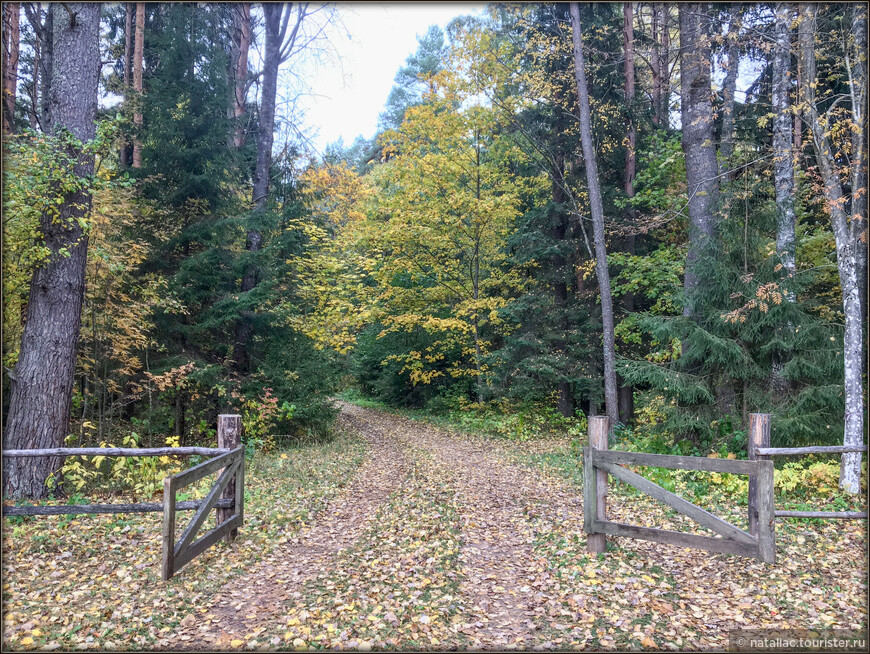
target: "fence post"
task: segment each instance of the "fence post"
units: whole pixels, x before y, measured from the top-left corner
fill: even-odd
[[[594,468],[594,465],[584,469],[584,478],[588,475],[595,473],[594,493],[595,497],[587,500],[594,503],[595,508],[594,519],[600,521],[606,520],[606,503],[608,475],[606,471]],[[589,416],[588,423],[589,450],[608,450],[609,420],[608,416]],[[606,541],[606,534],[588,534],[587,539],[587,550],[592,553],[605,553]],[[594,452],[590,452],[590,463],[594,458]]]
[[[218,414],[217,433],[218,447],[232,450],[240,446],[243,428],[241,415],[235,414]],[[217,509],[217,524],[220,524],[242,510],[238,505],[233,508]],[[221,499],[230,499],[236,501],[236,480],[241,477],[237,474],[236,479],[230,482],[221,495]],[[226,535],[226,539],[229,543],[235,539],[238,533],[238,529],[233,529]]]
[[[758,491],[758,518],[757,525],[759,544],[758,556],[765,563],[775,563],[775,522],[773,461],[769,460],[759,460]]]
[[[756,453],[756,448],[770,447],[770,414],[762,413],[749,413],[748,446],[748,460],[768,460],[768,457],[760,456]],[[759,479],[755,476],[749,476],[748,503],[748,517],[749,533],[754,536],[759,536]]]
[[[163,581],[167,581],[172,578],[175,572],[175,561],[174,557],[175,539],[175,515],[176,511],[175,494],[175,481],[172,476],[164,478],[163,513],[162,554],[162,577]]]

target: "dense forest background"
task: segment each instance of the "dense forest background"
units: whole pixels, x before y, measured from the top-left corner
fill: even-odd
[[[335,393],[352,389],[396,406],[489,417],[519,436],[532,425],[581,434],[587,416],[606,412],[646,452],[743,452],[748,412],[771,412],[773,445],[862,443],[866,302],[866,6],[859,4],[581,4],[572,20],[568,4],[492,5],[482,17],[456,18],[445,31],[431,27],[398,73],[376,136],[313,155],[276,98],[280,70],[289,71],[304,52],[321,46],[332,8],[301,5],[134,3],[101,6],[98,47],[88,52],[64,52],[72,14],[65,4],[4,3],[3,362],[4,445],[213,444],[217,413],[242,413],[249,448],[329,433]],[[25,416],[42,400],[19,400],[28,323],[68,320],[74,329],[69,385],[54,422],[36,437]],[[54,128],[63,61],[96,56],[101,101],[87,138]],[[42,271],[85,250],[81,310],[33,309]],[[589,148],[584,148],[577,78],[582,67],[591,115]],[[58,481],[85,473],[50,462],[35,478]],[[55,213],[71,204],[76,193],[91,203],[89,211]],[[76,223],[58,240],[51,228],[58,216]],[[860,455],[847,455],[842,484],[858,489],[845,467],[860,465]],[[63,375],[62,366],[43,364],[42,376]],[[577,66],[581,23],[583,66]]]

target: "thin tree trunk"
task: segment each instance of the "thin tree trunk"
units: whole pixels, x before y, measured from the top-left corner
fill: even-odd
[[[791,32],[792,12],[789,4],[782,3],[775,6],[775,32],[776,40],[773,53],[773,81],[772,100],[774,117],[773,128],[774,168],[775,191],[777,211],[777,252],[789,277],[795,274],[796,267],[795,258],[796,228],[795,205],[795,186],[792,145],[793,137],[789,103],[789,90],[790,84],[789,73],[791,66]],[[794,293],[786,293],[789,300],[794,301]]]
[[[681,90],[682,118],[682,143],[686,164],[689,222],[689,240],[684,281],[685,301],[684,316],[695,317],[695,298],[705,269],[699,264],[704,255],[713,251],[718,241],[718,223],[716,208],[718,199],[717,162],[713,124],[709,27],[709,16],[704,5],[686,3],[679,6],[680,22]]]
[[[176,391],[176,415],[175,420],[176,434],[179,438],[179,444],[183,446],[184,437],[186,432],[185,417],[185,393],[183,388],[177,386]]]
[[[799,169],[803,170],[803,157],[802,153],[803,149],[802,132],[803,128],[802,115],[799,98],[802,85],[801,76],[802,74],[799,59],[796,69],[797,88],[794,93],[794,103],[795,107],[794,122],[794,150],[795,162]]]
[[[856,267],[859,284],[859,296],[861,315],[866,323],[868,314],[867,297],[868,251],[867,226],[867,194],[868,190],[866,124],[867,84],[867,15],[865,6],[857,4],[851,7],[853,13],[852,34],[854,41],[854,58],[849,62],[852,67],[852,91],[854,98],[853,122],[863,127],[852,132],[853,171],[851,187],[853,240],[856,244]]]
[[[659,50],[661,79],[661,84],[660,105],[658,113],[664,126],[668,127],[670,123],[669,113],[670,109],[670,73],[669,66],[670,52],[669,54],[670,45],[669,18],[670,12],[668,3],[659,3],[661,39],[661,46]]]
[[[20,44],[20,3],[14,2],[4,3],[3,28],[4,65],[3,69],[4,77],[3,85],[4,115],[4,130],[8,133],[14,132],[14,114],[16,98],[18,75],[18,68]]]
[[[658,3],[651,4],[651,36],[653,44],[653,49],[650,58],[650,66],[652,78],[652,98],[653,120],[654,124],[662,124],[661,109],[662,85],[662,74],[660,62],[661,60],[660,52],[661,46],[659,34],[660,29],[659,20],[659,10]]]
[[[127,2],[125,5],[126,12],[125,21],[125,39],[124,62],[124,87],[125,101],[129,98],[132,79],[133,57],[133,23],[134,3]],[[120,159],[122,166],[128,166],[131,162],[132,153],[130,149],[130,145],[125,138],[120,150]]]
[[[278,74],[281,61],[281,23],[284,5],[267,3],[263,5],[265,36],[261,100],[259,114],[259,127],[253,189],[254,212],[264,211],[269,190]],[[253,313],[249,310],[241,310],[240,317],[236,324],[234,350],[234,365],[237,372],[244,375],[250,370],[250,358],[248,348],[252,333],[251,319]],[[247,293],[254,289],[258,280],[258,270],[255,264],[250,264],[243,276],[241,287],[242,294]],[[247,229],[245,250],[254,253],[262,249],[263,239],[261,232],[255,229]],[[292,5],[285,10],[291,11]]]
[[[636,175],[636,148],[637,132],[634,117],[635,83],[634,44],[634,15],[632,3],[628,2],[623,4],[624,30],[625,75],[624,86],[625,100],[628,112],[624,183],[624,190],[628,198],[633,198],[635,194],[634,182]],[[623,384],[622,378],[618,376],[619,390],[619,418],[622,423],[627,424],[633,419],[633,386]],[[625,312],[632,312],[634,308],[634,293],[628,292],[622,296],[622,307]],[[635,235],[631,232],[625,237],[624,246],[625,251],[633,255],[635,251]],[[635,218],[635,211],[629,207],[625,211],[626,222],[631,226]]]
[[[29,99],[28,116],[30,128],[36,130],[39,124],[39,103],[38,94],[41,62],[40,59],[40,40],[38,36],[34,39],[33,48],[33,76],[29,90]]]
[[[844,446],[860,446],[863,442],[864,420],[862,373],[862,352],[863,330],[857,269],[857,247],[854,218],[851,227],[845,208],[845,200],[832,145],[822,124],[815,98],[816,68],[814,44],[816,5],[804,5],[799,31],[800,50],[802,73],[802,101],[804,117],[809,124],[817,166],[823,183],[823,189],[836,243],[838,272],[842,291],[845,322],[844,339],[844,389],[845,393]],[[859,493],[860,487],[861,453],[848,453],[841,457],[840,487],[849,493]],[[865,134],[864,106],[860,104],[852,108],[858,120],[853,127]],[[861,80],[861,89],[865,80]]]
[[[614,320],[604,229],[604,215],[597,166],[597,162],[591,128],[591,115],[582,44],[582,30],[578,3],[572,1],[570,5],[576,82],[578,89],[578,102],[581,139],[593,226],[596,257],[596,275],[598,279],[602,312],[604,376],[606,411],[612,425],[616,425],[619,419],[617,382],[616,378]]]
[[[135,40],[132,75],[136,106],[133,120],[138,132],[143,124],[143,117],[141,108],[143,88],[143,64],[144,44],[145,2],[136,2],[135,29]],[[138,137],[134,139],[132,161],[132,168],[141,168],[142,164],[141,143]]]
[[[55,3],[49,3],[43,28],[43,49],[42,59],[40,97],[41,95],[40,120],[43,132],[51,132],[54,128],[49,122],[50,91],[54,66],[54,23]]]
[[[772,73],[773,77],[772,101],[774,117],[773,126],[774,177],[777,214],[776,248],[787,280],[784,295],[787,301],[794,302],[797,296],[787,288],[795,274],[796,217],[794,204],[795,186],[792,145],[793,141],[793,127],[789,110],[789,94],[791,59],[791,32],[792,12],[790,4],[783,3],[775,6],[775,45],[773,51]],[[771,389],[778,393],[786,393],[790,387],[789,380],[783,377],[783,371],[786,361],[783,353],[775,352],[773,358],[771,377]],[[790,325],[780,327],[790,329]]]
[[[565,258],[557,248],[557,252],[553,259],[554,276],[553,287],[553,297],[554,307],[559,318],[559,327],[564,338],[558,339],[554,344],[556,349],[564,361],[568,361],[567,342],[567,334],[569,330],[568,318],[566,314],[568,297],[568,286],[565,280]],[[551,236],[557,243],[559,249],[566,237],[567,227],[567,222],[563,206],[565,201],[564,190],[564,156],[559,152],[554,159],[551,194],[552,192],[553,211]],[[566,379],[560,379],[557,387],[559,412],[565,417],[573,417],[574,410],[570,382]],[[564,371],[559,372],[564,375]]]
[[[730,21],[726,38],[727,44],[725,49],[727,60],[727,67],[723,81],[722,94],[723,99],[722,110],[722,130],[720,147],[721,161],[720,173],[731,178],[729,171],[732,165],[732,158],[734,150],[734,112],[736,85],[739,65],[738,35],[740,27],[740,18],[739,9],[734,9],[735,13]]]
[[[13,384],[4,437],[4,449],[59,447],[67,436],[85,280],[87,237],[79,223],[89,215],[91,199],[89,191],[77,191],[64,195],[59,216],[44,214],[40,221],[45,244],[51,253],[47,262],[36,270],[32,279],[25,326],[18,360],[13,375]],[[53,39],[55,57],[49,105],[49,124],[68,130],[83,143],[94,138],[100,58],[99,47],[100,3],[67,3],[55,17]],[[53,458],[11,459],[5,461],[4,493],[13,497],[43,497],[47,494],[46,479],[60,468],[61,459]],[[94,169],[93,155],[79,151],[74,173],[79,177],[91,176]]]

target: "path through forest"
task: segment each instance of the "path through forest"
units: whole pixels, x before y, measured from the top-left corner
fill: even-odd
[[[183,626],[174,636],[174,647],[191,650],[230,646],[256,635],[283,634],[288,606],[305,583],[327,572],[341,562],[340,554],[355,543],[365,529],[375,526],[377,511],[398,488],[409,469],[418,460],[425,457],[438,475],[448,478],[455,491],[463,539],[458,557],[463,573],[457,603],[464,609],[461,621],[454,623],[460,644],[486,648],[529,648],[536,635],[535,619],[548,598],[541,592],[540,561],[531,547],[535,531],[529,528],[528,516],[543,517],[579,528],[582,523],[582,499],[577,492],[529,470],[508,464],[480,444],[452,437],[439,430],[398,417],[342,403],[342,422],[367,440],[371,455],[342,497],[326,510],[318,520],[255,569],[225,585],[208,605],[209,620]]]
[[[696,649],[727,645],[727,630],[754,625],[802,625],[815,618],[845,626],[867,618],[844,597],[823,598],[810,594],[809,614],[786,613],[768,567],[759,562],[623,539],[619,551],[603,559],[586,556],[580,488],[513,462],[509,450],[491,440],[460,437],[401,417],[341,402],[340,425],[367,440],[368,458],[344,492],[310,524],[248,573],[223,586],[194,619],[188,619],[170,636],[169,647],[190,650],[337,647],[362,650],[412,646],[427,649],[550,649],[631,645],[649,648],[671,643]],[[639,505],[614,499],[612,507],[615,519],[631,520]],[[806,562],[787,553],[778,563],[796,576]]]

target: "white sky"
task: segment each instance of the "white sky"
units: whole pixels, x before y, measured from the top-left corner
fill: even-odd
[[[316,133],[312,143],[320,154],[325,146],[341,138],[348,147],[359,134],[369,139],[375,134],[379,115],[383,110],[396,73],[418,46],[417,36],[424,34],[430,25],[437,24],[443,29],[456,16],[479,13],[486,4],[465,2],[445,3],[344,3],[337,5],[343,28],[332,29],[330,40],[338,55],[338,61],[307,62],[303,75],[310,93],[299,101],[305,114],[304,125]]]

